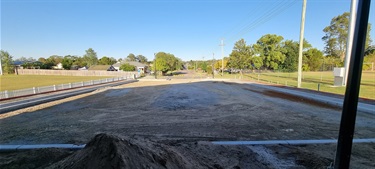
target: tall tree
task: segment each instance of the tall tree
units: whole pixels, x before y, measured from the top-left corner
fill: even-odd
[[[283,38],[284,37],[273,34],[269,34],[262,36],[253,47],[256,52],[256,56],[257,55],[261,57],[263,61],[263,65],[265,68],[272,69],[274,70],[279,69],[279,65],[281,65],[285,60],[285,50],[282,45],[282,42]]]
[[[145,56],[141,55],[137,55],[136,58],[137,61],[141,63],[146,63],[147,62],[147,58]]]
[[[99,58],[98,64],[101,65],[112,65],[116,63],[116,60],[114,58],[110,58],[106,56],[103,56],[100,60]]]
[[[229,67],[233,68],[240,69],[240,73],[242,74],[242,70],[250,67],[251,66],[251,62],[252,52],[251,47],[247,45],[245,40],[244,39],[240,39],[240,40],[236,42],[231,53],[229,57]]]
[[[306,64],[308,68],[308,70],[313,71],[317,71],[322,68],[323,57],[323,53],[319,50],[315,48],[312,48],[303,53],[304,56],[304,58],[303,60],[304,64]]]
[[[53,66],[57,65],[57,64],[62,62],[63,58],[62,56],[54,55],[50,56],[48,59],[47,57],[47,62],[51,63]]]
[[[95,51],[91,48],[87,49],[89,50],[86,50],[86,54],[83,56],[83,60],[87,63],[87,66],[97,65],[98,61],[97,55]]]
[[[323,30],[325,32],[325,36],[322,37],[322,39],[325,43],[325,47],[324,51],[327,55],[339,58],[343,61],[345,56],[347,41],[349,22],[350,12],[346,12],[341,15],[337,16],[333,18],[332,19],[329,26],[325,27]],[[366,50],[371,44],[371,40],[370,36],[371,24],[369,23],[367,31],[367,34],[365,48]]]
[[[290,40],[286,40],[284,43],[284,49],[285,49],[284,53],[286,57],[284,63],[280,65],[283,70],[283,71],[292,72],[297,71],[298,65],[298,60],[299,44],[298,42]]]
[[[280,69],[284,70],[282,71],[292,72],[297,71],[298,67],[298,63],[299,47],[299,42],[294,41],[290,40],[287,40],[283,42],[283,45],[285,57],[285,61],[280,65]],[[308,49],[312,47],[311,44],[304,40],[303,47],[304,50]]]
[[[136,56],[132,53],[131,53],[127,56],[126,61],[137,61],[137,60]]]
[[[163,52],[158,52],[155,57],[155,62],[156,70],[161,71],[162,71],[163,75],[169,71],[172,71],[176,70],[181,69],[182,65],[182,60],[176,57],[172,54]]]
[[[2,50],[0,52],[0,56],[2,68],[3,71],[8,74],[14,73],[13,57],[6,51]]]
[[[61,63],[62,63],[63,68],[67,70],[70,70],[72,66],[76,59],[74,56],[68,55],[66,56],[64,56],[64,58]]]

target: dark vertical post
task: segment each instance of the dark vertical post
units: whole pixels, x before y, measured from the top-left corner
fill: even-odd
[[[371,0],[359,0],[355,28],[352,50],[348,76],[346,89],[341,120],[340,127],[338,142],[335,161],[334,168],[337,169],[347,169],[349,168],[352,145],[353,137],[354,133],[358,100],[359,91],[362,71],[364,52],[368,23],[370,3]]]

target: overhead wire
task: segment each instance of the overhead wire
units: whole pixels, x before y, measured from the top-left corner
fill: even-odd
[[[268,10],[263,14],[252,22],[249,23],[236,34],[227,39],[229,39],[233,40],[235,38],[243,36],[243,35],[252,31],[259,26],[269,21],[274,18],[278,15],[283,12],[287,9],[291,7],[295,4],[296,4],[297,0],[289,1],[291,0],[287,0],[285,1],[281,1],[277,4]]]

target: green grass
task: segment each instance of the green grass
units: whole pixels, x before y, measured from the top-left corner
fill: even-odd
[[[329,71],[330,72],[303,72],[302,84],[302,88],[314,90],[318,90],[318,84],[320,84],[320,91],[339,94],[343,95],[345,92],[345,87],[333,87],[333,83],[334,79],[333,72]],[[279,73],[252,73],[244,74],[241,79],[255,81],[271,83],[290,86],[295,87],[297,86],[297,72],[293,73]],[[366,98],[375,99],[375,72],[363,72],[362,77],[360,91],[360,98]],[[222,78],[239,79],[241,74],[224,74],[224,76],[218,75],[214,78]]]
[[[46,86],[63,84],[70,83],[86,81],[109,78],[111,77],[99,76],[93,76],[95,77],[89,76],[63,76],[43,75],[4,75],[0,76],[0,91],[11,90],[25,89],[28,88]]]

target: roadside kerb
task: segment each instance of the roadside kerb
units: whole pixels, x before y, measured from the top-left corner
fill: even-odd
[[[217,145],[299,145],[318,144],[337,144],[337,139],[323,139],[319,140],[272,140],[252,141],[213,141],[210,143]],[[375,143],[375,138],[367,138],[365,139],[353,139],[353,143]]]
[[[264,88],[270,90],[276,91],[282,93],[290,94],[293,95],[310,100],[312,100],[326,104],[339,107],[342,107],[343,103],[343,99],[336,98],[327,96],[325,96],[318,94],[311,93],[300,91],[289,89],[276,87],[267,85],[263,85],[254,83],[247,83],[245,84],[253,85],[257,87]],[[357,110],[363,112],[375,115],[375,105],[359,102],[358,101],[358,106]]]

